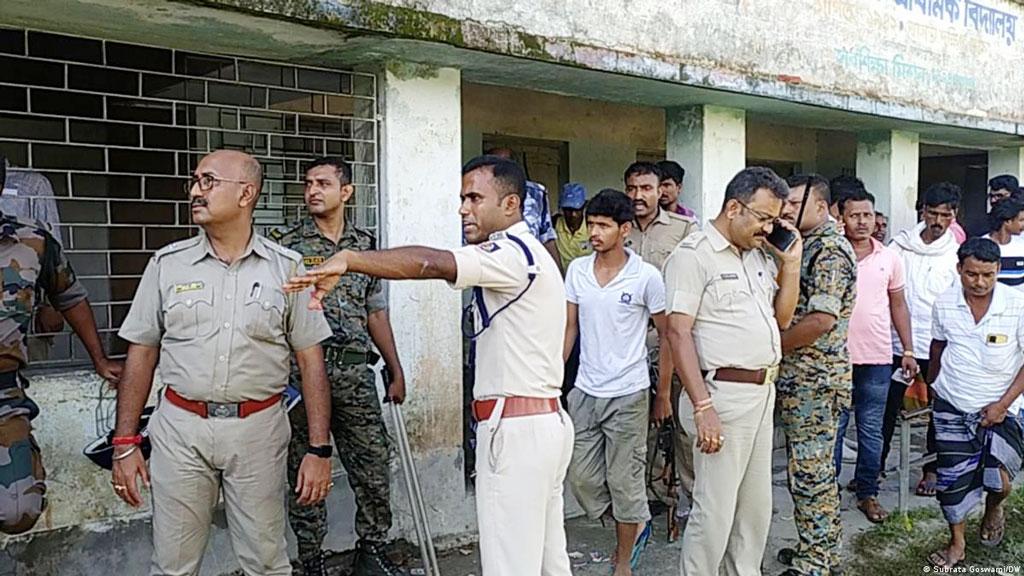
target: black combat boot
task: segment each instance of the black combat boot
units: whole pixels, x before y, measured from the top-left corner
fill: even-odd
[[[320,552],[315,556],[302,560],[303,570],[303,576],[329,576],[326,568],[324,552]]]
[[[356,555],[353,565],[352,576],[407,576],[407,573],[392,563],[386,554],[382,543],[378,543],[360,540],[357,546]]]

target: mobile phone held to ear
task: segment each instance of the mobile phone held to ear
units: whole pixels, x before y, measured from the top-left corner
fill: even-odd
[[[793,244],[797,238],[795,233],[775,222],[771,233],[767,235],[766,240],[781,252],[786,252]]]

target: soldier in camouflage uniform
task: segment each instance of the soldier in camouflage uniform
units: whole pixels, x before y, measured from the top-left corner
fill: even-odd
[[[39,408],[26,394],[27,381],[19,372],[28,365],[27,338],[33,313],[44,296],[63,315],[84,344],[99,375],[114,385],[119,381],[122,366],[105,356],[86,294],[59,244],[42,223],[0,215],[0,265],[3,277],[3,300],[0,306],[0,434],[0,533],[15,534],[30,530],[45,509],[45,474],[39,448],[31,433],[31,421],[39,412]],[[0,173],[0,187],[4,181]]]
[[[361,274],[344,275],[336,288],[323,301],[325,314],[334,336],[323,343],[332,400],[331,429],[339,456],[348,474],[357,506],[355,525],[359,540],[353,574],[357,576],[401,574],[384,554],[383,546],[391,526],[388,444],[371,366],[379,359],[372,349],[371,339],[384,356],[392,381],[387,393],[390,400],[399,403],[405,399],[404,376],[397,355],[380,280]],[[373,235],[356,227],[344,218],[345,206],[353,192],[351,167],[339,158],[322,158],[313,162],[307,170],[305,200],[310,214],[294,226],[271,231],[270,238],[302,254],[306,268],[314,267],[341,250],[367,251],[377,248]],[[321,548],[327,529],[326,505],[322,503],[309,508],[295,505],[295,494],[290,494],[290,522],[298,540],[299,554],[307,576],[326,576]],[[289,478],[294,487],[298,467],[307,446],[305,411],[300,403],[290,413],[293,433],[289,453]],[[292,379],[299,376],[293,369]]]
[[[811,174],[790,177],[791,194],[783,209],[782,217],[795,224],[805,203],[798,227],[804,237],[800,296],[793,325],[782,334],[783,355],[777,389],[781,421],[788,443],[789,488],[794,502],[794,515],[799,537],[798,548],[780,550],[779,560],[791,566],[783,576],[827,576],[838,572],[840,561],[841,534],[839,500],[833,455],[839,418],[842,411],[851,405],[852,369],[847,350],[848,323],[855,302],[856,282],[856,258],[849,243],[828,219],[829,195],[828,183],[820,176]]]

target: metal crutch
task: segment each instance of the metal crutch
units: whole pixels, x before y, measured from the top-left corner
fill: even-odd
[[[409,443],[404,417],[400,405],[392,402],[385,395],[385,402],[390,404],[393,428],[395,432],[396,442],[402,465],[402,471],[411,508],[424,571],[427,576],[441,576],[431,535],[418,477]],[[389,383],[389,372],[386,366],[382,369],[385,384]]]

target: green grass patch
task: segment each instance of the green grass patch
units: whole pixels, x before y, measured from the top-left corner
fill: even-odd
[[[852,576],[902,576],[925,573],[929,554],[945,546],[949,537],[948,527],[937,505],[916,509],[904,517],[894,511],[886,522],[867,531],[855,538],[846,573]],[[967,542],[966,560],[959,565],[969,571],[973,567],[975,573],[1024,574],[1024,570],[1016,571],[1017,567],[1024,567],[1024,489],[1016,489],[1005,504],[1006,533],[1003,543],[996,549],[982,547],[979,542],[979,529],[983,508],[981,504],[969,520],[966,532]],[[1005,567],[1013,567],[1005,572],[993,571]],[[979,572],[977,568],[985,568],[986,572]]]

